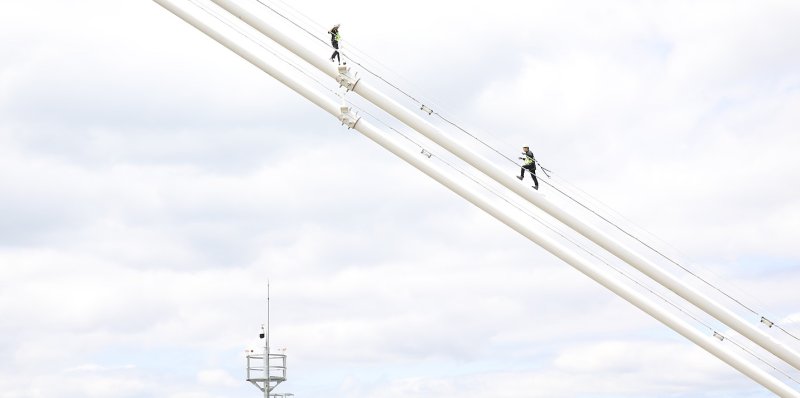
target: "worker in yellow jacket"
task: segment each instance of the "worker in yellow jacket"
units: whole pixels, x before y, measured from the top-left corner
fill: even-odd
[[[522,147],[522,156],[518,159],[523,161],[523,165],[521,167],[521,174],[517,178],[523,181],[524,177],[525,170],[528,170],[533,180],[535,185],[531,186],[538,191],[538,180],[535,173],[536,169],[536,162],[535,158],[533,154],[527,146]]]
[[[341,38],[339,33],[339,29],[340,25],[336,23],[328,32],[331,36],[331,41],[334,51],[330,58],[331,61],[333,61],[335,57],[337,61],[341,65],[341,61],[339,51],[339,42]]]

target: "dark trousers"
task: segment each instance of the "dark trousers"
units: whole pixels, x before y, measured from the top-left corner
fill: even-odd
[[[535,162],[531,164],[522,166],[521,170],[520,179],[523,179],[524,177],[525,170],[528,170],[534,182],[534,188],[538,190],[538,180],[535,173],[536,169],[536,167]]]
[[[334,58],[336,58],[338,63],[341,63],[340,56],[338,49],[339,49],[338,42],[334,41],[332,41],[332,45],[334,49],[335,49],[330,58],[331,62]]]

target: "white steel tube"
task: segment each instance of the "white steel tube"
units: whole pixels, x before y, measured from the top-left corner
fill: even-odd
[[[755,381],[781,397],[792,398],[800,398],[800,393],[790,388],[776,378],[734,353],[711,336],[704,335],[675,315],[663,309],[653,301],[609,275],[598,266],[579,256],[571,249],[520,221],[521,217],[509,213],[462,183],[443,172],[440,168],[417,153],[407,150],[394,139],[366,121],[358,121],[354,128],[367,137],[426,174],[449,189],[502,222],[626,300]],[[226,37],[170,0],[153,0],[157,3],[195,27],[303,96],[338,118],[342,116],[341,111],[337,103],[298,81],[293,77],[267,62],[261,59],[255,54]]]
[[[657,282],[762,347],[800,371],[800,354],[778,341],[700,291],[686,284],[651,261],[596,227],[585,222],[566,210],[551,202],[519,181],[508,172],[499,168],[488,160],[458,142],[419,116],[371,86],[361,79],[352,90],[419,132],[488,176],[533,204]],[[333,78],[338,79],[338,69],[334,64],[294,40],[252,13],[231,0],[210,0]]]

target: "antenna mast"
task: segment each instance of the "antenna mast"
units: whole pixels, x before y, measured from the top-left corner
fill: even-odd
[[[265,371],[266,383],[264,391],[264,397],[269,398],[271,380],[270,379],[270,347],[269,343],[270,337],[270,318],[269,314],[270,306],[270,289],[269,278],[267,281],[267,323],[265,343]]]
[[[251,349],[246,350],[247,366],[247,380],[261,390],[264,398],[283,398],[294,397],[294,394],[288,393],[277,393],[273,394],[272,391],[281,383],[286,381],[287,370],[285,349],[279,349],[280,352],[275,354],[271,353],[270,342],[270,283],[267,279],[267,317],[266,324],[261,323],[261,328],[259,334],[259,338],[264,340],[264,345],[258,350],[264,353],[257,353],[257,350]]]

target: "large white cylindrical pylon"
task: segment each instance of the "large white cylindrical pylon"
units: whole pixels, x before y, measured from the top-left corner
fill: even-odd
[[[585,222],[573,214],[550,201],[486,159],[452,138],[416,114],[362,80],[351,89],[356,93],[378,106],[410,127],[424,135],[480,171],[536,206],[665,287],[800,371],[800,354],[759,329],[760,323],[747,321],[726,307],[667,272],[645,257],[600,229]],[[309,49],[232,0],[210,0],[218,5],[334,79],[340,82],[341,76],[338,68],[319,54]]]
[[[712,337],[703,334],[681,319],[658,305],[653,301],[611,276],[601,268],[578,255],[572,250],[550,237],[520,221],[521,217],[510,213],[443,171],[428,158],[413,151],[406,149],[396,140],[366,121],[348,119],[344,109],[335,102],[283,71],[281,67],[272,64],[219,32],[177,4],[176,0],[153,0],[157,3],[286,85],[341,121],[345,121],[356,130],[429,176],[449,189],[510,227],[653,317],[781,397],[792,398],[800,398],[800,393],[790,388],[776,378],[734,353],[720,342]]]

